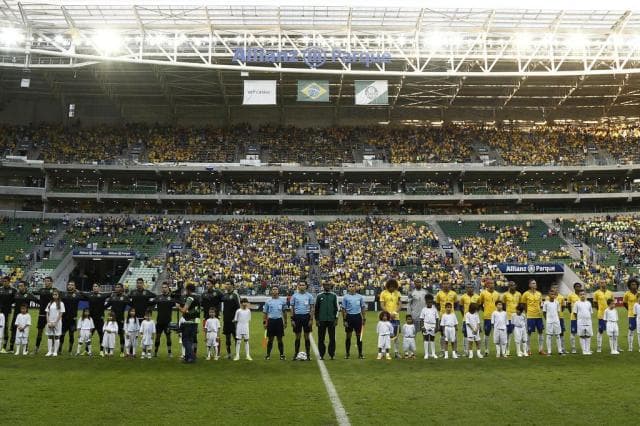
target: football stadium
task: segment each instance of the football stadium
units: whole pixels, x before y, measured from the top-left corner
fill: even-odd
[[[318,1],[4,0],[0,1],[0,404],[3,424],[293,424],[314,425],[441,424],[638,424],[637,367],[640,363],[640,61],[640,5],[633,2],[454,0],[447,2]]]

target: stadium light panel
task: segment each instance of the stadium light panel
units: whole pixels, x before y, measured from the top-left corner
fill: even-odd
[[[0,43],[11,46],[19,43],[24,40],[24,36],[20,30],[12,27],[7,27],[9,28],[4,28],[0,34]]]
[[[120,49],[123,41],[121,35],[116,32],[112,30],[97,30],[93,37],[93,41],[96,47],[103,53],[108,55],[115,52]]]

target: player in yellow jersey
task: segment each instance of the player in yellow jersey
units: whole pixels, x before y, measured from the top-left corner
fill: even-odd
[[[510,339],[514,329],[514,326],[511,321],[512,316],[516,313],[517,307],[520,303],[521,293],[517,290],[516,283],[512,281],[508,281],[508,291],[502,294],[502,301],[505,306],[505,311],[506,309],[508,319],[507,334],[508,334],[507,341],[507,356],[511,355],[510,354]]]
[[[525,304],[526,308],[528,341],[527,344],[529,353],[531,353],[531,334],[535,331],[537,331],[538,337],[538,349],[540,355],[547,355],[544,351],[544,338],[543,334],[544,326],[542,318],[541,303],[542,305],[542,294],[537,289],[537,283],[533,278],[529,282],[529,290],[523,293],[521,299],[521,303]]]
[[[606,280],[601,278],[598,283],[599,288],[593,294],[593,300],[597,307],[598,323],[597,348],[597,352],[602,352],[602,347],[603,335],[606,329],[606,322],[604,319],[604,314],[608,306],[607,300],[614,299],[613,293],[607,289],[607,284]]]
[[[450,283],[444,280],[441,284],[441,288],[436,295],[435,302],[437,307],[439,311],[440,318],[442,318],[442,315],[446,313],[445,307],[447,303],[451,303],[454,313],[457,308],[457,293],[450,289]],[[441,333],[441,338],[440,340],[442,351],[444,351],[445,345],[445,337],[443,333]],[[457,338],[455,343],[454,341],[454,352],[457,352]]]
[[[637,323],[634,311],[634,305],[639,301],[638,288],[639,283],[638,278],[632,277],[627,282],[628,291],[623,295],[623,303],[628,313],[628,350],[632,352],[635,331],[637,328]],[[637,340],[640,347],[640,335]]]
[[[582,284],[578,282],[573,284],[574,291],[567,296],[567,307],[570,313],[570,337],[569,337],[572,355],[577,353],[576,344],[576,338],[578,331],[576,314],[574,313],[573,308],[576,302],[580,301],[579,294],[582,288]]]
[[[485,289],[480,292],[479,300],[478,302],[483,311],[484,327],[484,338],[485,356],[489,356],[489,341],[492,330],[492,323],[491,319],[493,313],[496,309],[496,302],[500,301],[500,295],[494,288],[494,284],[493,279],[489,278],[485,280]]]
[[[473,303],[477,304],[479,299],[479,295],[474,293],[474,288],[470,283],[466,287],[466,293],[460,297],[459,304],[459,308],[463,319],[465,318],[465,314],[469,311],[469,306]],[[464,338],[463,340],[463,344],[465,356],[468,356],[468,347],[467,332],[466,323],[463,321],[462,329]]]
[[[399,286],[397,280],[393,279],[389,279],[385,285],[385,289],[380,294],[379,298],[382,310],[388,312],[390,315],[391,321],[390,321],[393,327],[393,334],[391,337],[394,347],[396,359],[400,357],[399,350],[399,342],[398,335],[400,323],[400,318],[399,314],[401,307],[401,296],[398,290]]]

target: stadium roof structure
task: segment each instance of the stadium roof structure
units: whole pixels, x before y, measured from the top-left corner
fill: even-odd
[[[191,6],[162,4],[126,5],[104,1],[103,6],[92,1],[77,4],[0,0],[0,102],[31,96],[51,96],[64,105],[108,103],[128,120],[224,115],[228,119],[241,115],[249,119],[266,108],[242,107],[243,78],[278,80],[278,106],[269,108],[284,117],[297,114],[302,118],[315,115],[348,116],[385,122],[526,120],[537,121],[598,119],[604,117],[638,117],[640,113],[640,13],[632,10],[446,9],[387,7],[228,5]],[[389,80],[389,106],[354,106],[354,79]],[[296,100],[298,79],[328,79],[330,86],[330,103],[299,104]],[[31,88],[20,88],[20,79],[30,77]]]

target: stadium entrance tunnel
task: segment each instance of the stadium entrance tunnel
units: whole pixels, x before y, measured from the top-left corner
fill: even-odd
[[[107,284],[113,284],[117,283],[124,273],[129,265],[130,260],[123,258],[85,258],[79,259],[74,259],[76,264],[69,276],[69,280],[74,280],[78,289],[82,291],[90,291],[94,283],[98,283],[102,285]]]
[[[527,291],[529,287],[529,282],[531,279],[535,279],[537,283],[537,289],[544,294],[547,294],[551,286],[555,284],[560,285],[562,277],[562,274],[530,274],[532,275],[524,274],[505,274],[505,276],[508,280],[516,283],[517,288],[521,293]]]

